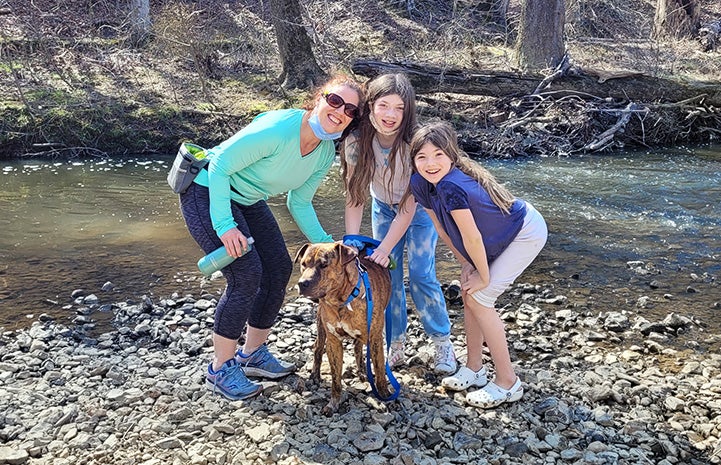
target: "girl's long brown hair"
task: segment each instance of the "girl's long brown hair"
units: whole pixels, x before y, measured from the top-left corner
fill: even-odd
[[[389,185],[394,177],[397,156],[402,156],[402,146],[409,143],[416,124],[416,109],[415,92],[408,78],[402,73],[395,74],[384,74],[376,77],[367,82],[365,86],[365,96],[368,107],[360,121],[356,133],[357,137],[358,157],[352,176],[348,177],[349,168],[347,163],[343,144],[341,148],[341,174],[350,204],[356,206],[364,204],[368,197],[369,187],[375,171],[375,158],[372,146],[373,138],[376,132],[370,121],[369,116],[375,102],[382,97],[395,94],[399,95],[404,103],[403,118],[389,155],[388,162],[390,172]]]
[[[491,199],[504,213],[508,214],[515,198],[489,171],[473,160],[459,147],[457,134],[451,125],[445,122],[433,122],[419,128],[414,134],[410,143],[410,153],[413,173],[418,172],[415,163],[415,156],[425,144],[429,143],[441,150],[449,157],[453,165],[459,168],[462,172],[475,179],[488,193]],[[404,199],[410,195],[410,191],[406,191]]]

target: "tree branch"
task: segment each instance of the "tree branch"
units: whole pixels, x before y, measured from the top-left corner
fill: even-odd
[[[621,115],[616,123],[616,124],[598,136],[596,140],[584,146],[582,150],[585,151],[595,151],[600,150],[607,145],[607,144],[614,136],[620,130],[625,127],[634,112],[641,111],[646,111],[648,110],[635,103],[631,102],[622,110],[620,110]]]

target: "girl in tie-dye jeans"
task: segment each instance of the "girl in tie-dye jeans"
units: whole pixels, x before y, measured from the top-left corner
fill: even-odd
[[[348,136],[341,148],[341,168],[346,190],[345,227],[348,235],[359,234],[365,204],[370,190],[372,202],[371,214],[373,237],[381,242],[370,257],[373,261],[387,267],[392,257],[397,265],[391,272],[392,295],[386,311],[386,336],[391,342],[388,355],[388,362],[392,368],[404,364],[407,321],[407,305],[404,281],[404,249],[407,255],[409,290],[425,332],[435,344],[434,371],[444,374],[454,373],[458,367],[450,338],[451,326],[435,267],[435,250],[438,237],[431,219],[412,197],[401,204],[401,198],[409,186],[411,171],[408,143],[416,126],[415,92],[408,78],[402,74],[384,74],[366,83],[366,99],[368,107],[359,123],[359,128]]]

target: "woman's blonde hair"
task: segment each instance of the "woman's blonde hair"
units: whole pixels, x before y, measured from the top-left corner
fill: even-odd
[[[403,155],[403,145],[409,143],[416,124],[416,110],[415,91],[409,79],[402,73],[380,75],[368,81],[365,85],[365,97],[368,107],[360,120],[357,134],[357,159],[352,175],[348,178],[349,168],[344,151],[345,147],[341,147],[341,174],[351,205],[359,205],[364,204],[368,196],[369,187],[375,171],[375,157],[372,144],[376,131],[371,122],[369,116],[376,101],[380,98],[390,95],[399,95],[404,104],[403,116],[399,130],[391,148],[388,158],[388,164],[390,172],[388,191],[392,190],[390,185],[395,175],[396,158]]]
[[[432,122],[417,129],[410,142],[410,152],[411,162],[413,173],[418,172],[415,163],[415,156],[425,144],[429,143],[441,150],[450,158],[452,165],[459,168],[462,172],[475,179],[488,193],[492,201],[505,213],[509,213],[515,198],[489,171],[473,160],[459,147],[457,134],[451,125],[445,122]]]

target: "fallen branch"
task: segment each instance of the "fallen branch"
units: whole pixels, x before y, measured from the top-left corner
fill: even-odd
[[[643,76],[643,73],[635,71],[625,70],[604,70],[600,69],[584,68],[584,70],[587,74],[592,75],[597,77],[597,81],[600,85],[604,83],[611,79],[633,78]]]
[[[687,81],[659,78],[628,70],[609,71],[601,70],[579,69],[564,75],[540,76],[533,74],[523,74],[494,70],[481,70],[444,67],[408,62],[398,62],[394,63],[371,60],[356,60],[352,66],[353,73],[370,77],[386,73],[402,72],[408,76],[418,94],[445,92],[496,97],[502,98],[520,95],[532,95],[532,92],[541,92],[544,86],[555,91],[574,92],[578,95],[589,94],[618,101],[660,102],[679,101],[694,97],[702,93],[707,93],[705,104],[721,107],[721,86],[718,81]]]
[[[502,135],[506,135],[514,129],[518,127],[528,125],[532,123],[549,123],[553,122],[554,118],[549,116],[538,116],[532,117],[527,115],[526,117],[501,125],[501,128],[503,128]]]
[[[584,151],[596,151],[604,148],[617,132],[624,128],[630,119],[632,114],[637,111],[642,109],[642,107],[631,101],[623,110],[620,110],[621,115],[616,123],[616,124],[598,136],[596,140],[588,144],[581,149]]]
[[[568,52],[563,57],[561,61],[558,65],[553,73],[543,79],[532,93],[531,95],[535,95],[539,94],[542,90],[546,89],[552,82],[565,75],[570,67],[570,61],[568,58]]]

